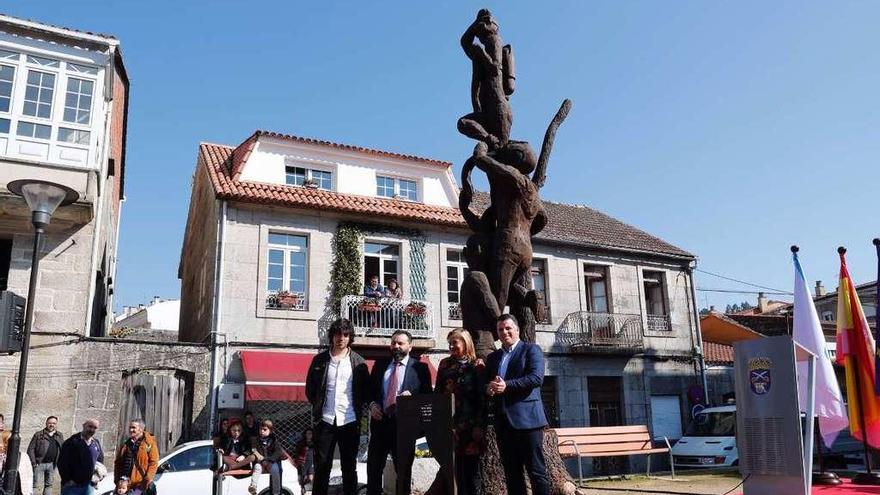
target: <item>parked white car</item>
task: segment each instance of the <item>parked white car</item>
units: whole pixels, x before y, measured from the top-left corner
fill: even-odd
[[[154,480],[159,494],[207,495],[212,493],[214,478],[215,452],[211,440],[203,440],[184,443],[160,458],[158,474]],[[282,472],[282,495],[301,495],[296,468],[289,460],[284,460]],[[246,494],[251,479],[249,476],[238,478],[231,476],[223,476],[222,495],[233,495]],[[112,473],[99,484],[96,491],[96,495],[112,495],[115,488]],[[269,495],[269,473],[260,476],[258,483],[258,495]]]
[[[676,468],[697,468],[726,467],[738,465],[738,452],[736,444],[736,405],[705,408],[696,414],[685,434],[672,448],[673,461]]]

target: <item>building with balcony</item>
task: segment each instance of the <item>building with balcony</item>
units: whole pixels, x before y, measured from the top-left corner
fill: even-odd
[[[354,321],[358,350],[368,358],[386,355],[390,333],[401,327],[413,333],[415,350],[433,363],[444,357],[448,331],[461,325],[460,286],[468,269],[460,253],[469,234],[458,208],[458,188],[449,162],[262,131],[258,131],[238,145],[200,144],[179,271],[182,286],[180,340],[198,343],[217,338],[217,387],[239,391],[240,401],[218,401],[223,414],[238,414],[242,408],[289,416],[280,422],[308,422],[307,410],[279,406],[282,401],[303,401],[302,382],[311,356],[324,344],[326,327],[340,315]],[[563,426],[588,425],[647,424],[672,438],[679,436],[689,409],[687,390],[701,384],[691,271],[694,255],[588,207],[545,201],[549,224],[534,240],[532,280],[545,314],[537,329],[537,340],[548,357],[543,397],[552,423]],[[383,287],[395,278],[402,289],[402,298],[364,297],[364,286],[376,275]],[[334,280],[334,262],[353,264],[357,280]],[[485,208],[489,195],[478,194],[474,200]]]
[[[111,307],[120,213],[124,194],[125,148],[129,84],[118,40],[112,36],[73,30],[0,15],[0,209],[4,213],[0,219],[0,289],[27,296],[32,238],[29,210],[23,201],[6,191],[6,184],[17,179],[39,179],[59,183],[75,189],[81,197],[77,203],[58,210],[50,225],[38,283],[39,297],[35,309],[35,328],[42,331],[74,332],[86,336],[105,336],[110,324],[107,307]]]

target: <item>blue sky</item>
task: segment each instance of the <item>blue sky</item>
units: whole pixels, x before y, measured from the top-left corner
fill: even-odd
[[[482,2],[119,2],[5,1],[1,10],[7,14],[81,29],[112,33],[119,37],[132,82],[125,205],[120,240],[116,306],[144,302],[152,296],[178,297],[179,285],[176,275],[198,142],[237,144],[258,128],[443,159],[460,165],[473,144],[455,131],[456,118],[469,111],[470,66],[457,42],[479,8],[487,5],[498,18],[505,40],[514,46],[518,75],[513,136],[539,143],[546,124],[564,97],[572,98],[575,107],[558,135],[544,198],[589,205],[697,254],[702,269],[790,292],[793,278],[789,246],[797,242],[807,277],[837,287],[837,245],[847,245],[850,269],[858,283],[877,274],[872,238],[880,234],[877,210],[880,181],[880,58],[879,3],[863,2]],[[700,293],[700,307],[755,299],[753,294]],[[750,289],[700,273],[696,282],[703,288]]]

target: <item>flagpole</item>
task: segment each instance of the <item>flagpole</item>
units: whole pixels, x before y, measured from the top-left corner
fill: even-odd
[[[855,392],[857,399],[859,421],[863,439],[862,440],[864,451],[866,472],[858,473],[853,477],[853,484],[876,485],[880,485],[880,473],[876,473],[872,472],[872,467],[867,439],[868,434],[865,423],[864,412],[865,405],[861,393],[859,371],[856,369],[853,374],[855,385]],[[847,251],[845,247],[842,246],[837,249],[842,263],[845,263],[845,255]],[[838,298],[842,296],[841,292],[845,287],[838,287]],[[858,367],[857,361],[854,365]]]
[[[818,462],[818,471],[814,471],[810,468],[812,483],[814,485],[840,485],[842,482],[837,474],[829,471],[825,471],[824,459],[822,453],[822,449],[823,441],[820,432],[820,428],[818,416],[814,416],[814,440],[813,444]],[[796,266],[799,266],[798,253],[800,248],[796,245],[792,245],[790,249],[795,260]],[[789,333],[794,337],[794,330],[791,326]]]

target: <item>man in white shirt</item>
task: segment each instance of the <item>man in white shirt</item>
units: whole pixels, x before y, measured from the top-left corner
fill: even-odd
[[[350,348],[355,337],[352,325],[348,319],[338,319],[332,323],[328,331],[330,349],[316,355],[311,363],[306,381],[306,394],[313,408],[315,451],[315,469],[313,495],[326,495],[335,447],[339,445],[344,495],[355,495],[357,490],[356,457],[360,439],[360,420],[367,398],[369,383],[369,373],[365,360]]]

